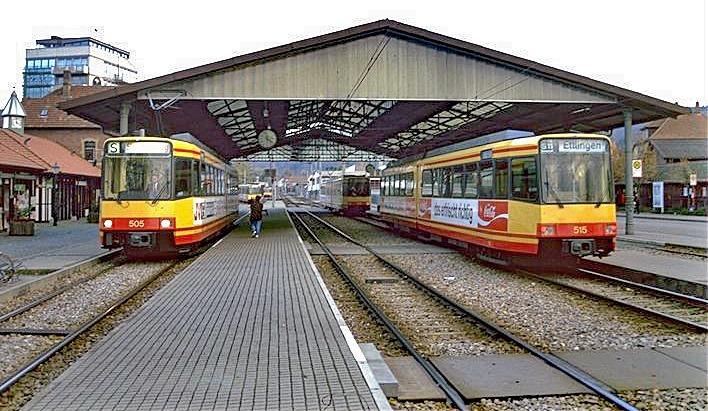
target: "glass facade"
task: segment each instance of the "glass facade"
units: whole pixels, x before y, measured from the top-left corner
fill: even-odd
[[[49,40],[40,40],[36,42],[43,47],[35,50],[28,50],[28,55],[24,69],[24,97],[31,98],[42,98],[54,90],[63,83],[63,73],[65,67],[72,71],[72,85],[88,85],[92,84],[88,74],[100,77],[103,81],[99,83],[108,85],[117,83],[134,81],[137,74],[125,60],[129,59],[129,53],[89,39],[64,39],[53,37]],[[60,56],[51,56],[50,53],[62,54]],[[68,46],[75,48],[67,51]]]

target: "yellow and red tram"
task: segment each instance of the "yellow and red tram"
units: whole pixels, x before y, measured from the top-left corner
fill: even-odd
[[[580,257],[588,255],[605,256],[615,249],[616,223],[609,139],[605,136],[589,134],[553,134],[510,139],[486,139],[488,143],[452,149],[442,149],[423,158],[408,162],[403,161],[385,170],[381,182],[381,216],[396,228],[424,233],[467,248],[475,255],[494,262],[526,264],[557,263],[568,257]]]
[[[364,173],[350,172],[343,174],[333,174],[329,176],[324,176],[320,184],[319,203],[325,207],[335,211],[340,212],[346,215],[362,215],[369,210],[370,200],[369,180]]]
[[[128,254],[139,255],[170,254],[188,252],[204,241],[230,227],[238,214],[238,200],[235,173],[228,163],[211,152],[189,134],[169,138],[149,137],[122,137],[105,140],[103,164],[103,186],[100,213],[100,243],[105,248],[123,247]]]

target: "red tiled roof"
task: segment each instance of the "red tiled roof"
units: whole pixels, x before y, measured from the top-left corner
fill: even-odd
[[[42,98],[34,99],[28,98],[21,102],[26,113],[25,126],[26,129],[39,128],[84,128],[100,129],[100,126],[96,124],[67,113],[57,108],[58,103],[77,98],[83,97],[103,91],[114,88],[106,86],[71,86],[70,97],[64,97],[60,88]],[[41,112],[46,107],[48,115],[40,117]]]
[[[25,135],[25,138],[30,137],[27,143],[27,147],[46,162],[52,165],[56,163],[60,166],[60,173],[79,175],[90,177],[100,177],[102,173],[100,169],[92,165],[87,161],[78,155],[74,154],[63,146],[57,143],[47,139]]]
[[[675,118],[668,118],[663,120],[658,124],[653,124],[654,127],[658,127],[656,131],[649,137],[653,140],[666,139],[708,139],[708,117],[700,113],[694,113],[692,114],[682,115]]]
[[[42,171],[47,171],[51,166],[43,160],[23,144],[23,137],[11,130],[5,129],[0,129],[0,151],[3,155],[0,155],[0,166],[20,167]]]

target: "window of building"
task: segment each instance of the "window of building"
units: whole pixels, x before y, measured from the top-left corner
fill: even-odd
[[[96,159],[95,157],[96,141],[92,140],[86,140],[83,144],[83,148],[84,158],[88,161],[95,161]]]

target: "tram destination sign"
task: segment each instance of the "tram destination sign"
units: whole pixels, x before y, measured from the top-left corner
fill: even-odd
[[[553,152],[566,153],[604,153],[608,151],[608,146],[607,141],[598,139],[549,139],[541,141],[540,145],[542,153],[549,153]]]
[[[128,155],[132,154],[153,155],[169,155],[171,152],[171,146],[169,142],[147,141],[111,141],[106,144],[106,153],[109,155]]]

